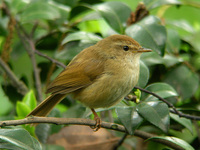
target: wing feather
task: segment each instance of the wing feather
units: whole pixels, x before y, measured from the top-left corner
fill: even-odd
[[[96,79],[102,74],[104,69],[103,66],[103,61],[101,60],[95,59],[95,57],[94,56],[90,56],[87,60],[79,59],[79,58],[81,54],[83,56],[85,53],[80,54],[80,55],[76,56],[74,60],[65,68],[65,70],[60,73],[52,83],[48,86],[47,91],[46,93],[59,94],[66,94],[82,88],[87,86],[93,83],[95,79]],[[90,55],[92,54],[91,52]]]

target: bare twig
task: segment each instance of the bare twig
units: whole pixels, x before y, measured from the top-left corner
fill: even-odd
[[[81,125],[94,126],[96,123],[96,121],[94,120],[79,118],[63,118],[45,117],[28,117],[28,118],[17,120],[0,121],[0,127],[9,126],[13,126],[25,124],[42,123],[50,123],[58,125],[77,125]],[[113,130],[127,133],[127,132],[124,126],[118,124],[106,122],[102,122],[101,125],[102,128],[110,129]],[[161,139],[150,139],[153,141],[164,144],[165,145],[178,150],[183,150],[183,148],[169,141]],[[153,137],[156,136],[156,135],[144,132],[145,131],[135,130],[134,135],[140,137],[144,139],[148,139]]]
[[[31,40],[29,40],[30,47],[30,51],[28,52],[32,62],[34,74],[35,79],[35,83],[37,92],[38,100],[41,102],[43,100],[42,93],[42,89],[40,77],[40,71],[38,67],[37,66],[36,58],[35,57],[35,53],[34,55],[35,51],[35,46],[33,41]]]
[[[170,110],[170,112],[176,114],[180,117],[182,117],[193,120],[200,120],[200,116],[196,116],[187,114],[185,114],[179,111],[179,114],[177,114],[174,110]]]
[[[38,22],[35,22],[35,23],[30,34],[30,37],[33,37],[36,29],[37,29],[38,25]]]
[[[63,68],[67,68],[65,67],[67,66],[62,63],[50,57],[45,54],[44,54],[37,50],[35,50],[35,53],[49,60],[54,63],[58,66],[62,67]]]
[[[25,95],[28,91],[28,89],[24,83],[17,78],[17,77],[12,71],[9,67],[2,59],[1,57],[0,60],[0,65],[7,75],[11,81],[11,83],[15,88],[16,86],[17,91],[23,95]]]
[[[170,112],[171,112],[178,115],[179,117],[183,117],[193,120],[200,120],[200,117],[198,116],[191,115],[185,114],[177,110],[174,105],[169,102],[163,98],[156,94],[152,92],[142,88],[135,86],[137,87],[133,87],[140,90],[146,93],[153,95],[153,96],[158,98],[160,100],[167,104],[167,105],[173,109],[174,110],[170,110]]]
[[[38,67],[37,66],[36,60],[35,57],[35,46],[33,41],[23,28],[18,24],[16,24],[17,31],[18,35],[22,42],[31,60],[33,67],[35,81],[35,85],[36,87],[38,100],[41,101],[43,100],[42,95],[42,90],[40,78],[40,72]]]

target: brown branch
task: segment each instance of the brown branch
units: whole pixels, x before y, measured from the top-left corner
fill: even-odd
[[[146,93],[153,95],[153,96],[158,98],[160,100],[167,104],[167,105],[173,109],[174,110],[170,110],[170,112],[171,112],[178,115],[180,117],[189,118],[187,119],[196,120],[200,120],[200,117],[198,116],[191,115],[185,114],[177,110],[174,105],[169,102],[163,98],[156,94],[152,92],[142,88],[136,86],[133,88],[138,89]]]
[[[67,66],[62,63],[50,57],[45,54],[44,54],[37,50],[35,50],[35,53],[38,54],[38,55],[43,57],[49,60],[53,63],[54,63],[58,66],[62,67],[63,68],[67,68],[65,67]]]
[[[32,62],[34,74],[35,80],[35,84],[37,92],[38,99],[40,102],[43,101],[42,90],[40,75],[40,69],[38,68],[35,56],[35,47],[34,43],[31,39],[29,40],[30,48],[28,51],[30,58]]]
[[[0,127],[9,126],[13,126],[26,124],[41,123],[49,123],[59,125],[79,125],[94,126],[96,123],[96,121],[88,119],[78,118],[64,118],[46,117],[35,117],[32,116],[27,118],[18,120],[13,120],[1,121],[0,123]],[[127,133],[127,132],[124,126],[118,124],[106,122],[102,122],[101,125],[102,128],[104,128]],[[161,139],[149,139],[152,141],[160,143],[175,149],[179,150],[183,150],[183,148],[169,141]],[[148,139],[153,137],[158,135],[156,135],[152,134],[144,132],[145,131],[135,130],[134,133],[134,135],[140,137],[144,139]]]
[[[15,88],[16,86],[17,91],[23,95],[25,95],[28,91],[28,89],[24,83],[17,78],[17,77],[9,67],[2,59],[1,57],[0,59],[0,65],[7,75],[11,81],[11,83]]]
[[[16,26],[17,30],[16,30],[18,35],[22,42],[31,60],[33,68],[34,76],[35,80],[35,84],[37,93],[37,97],[39,101],[42,101],[43,99],[42,94],[42,90],[40,78],[40,71],[38,67],[37,68],[37,64],[35,56],[35,46],[33,41],[30,37],[26,32],[23,27],[20,26],[20,24],[16,24]]]

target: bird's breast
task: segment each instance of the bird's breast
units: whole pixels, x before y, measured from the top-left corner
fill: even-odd
[[[117,60],[112,60],[108,61],[104,71],[99,78],[95,80],[92,84],[87,87],[80,90],[74,94],[75,99],[79,100],[87,106],[91,108],[108,107],[109,107],[120,101],[120,100],[128,94],[137,83],[139,75],[139,62],[137,63],[133,63],[130,61],[125,62],[123,61],[121,62]]]

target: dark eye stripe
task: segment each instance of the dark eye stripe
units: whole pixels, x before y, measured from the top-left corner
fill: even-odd
[[[129,49],[129,47],[127,46],[123,46],[123,50],[128,51]]]

